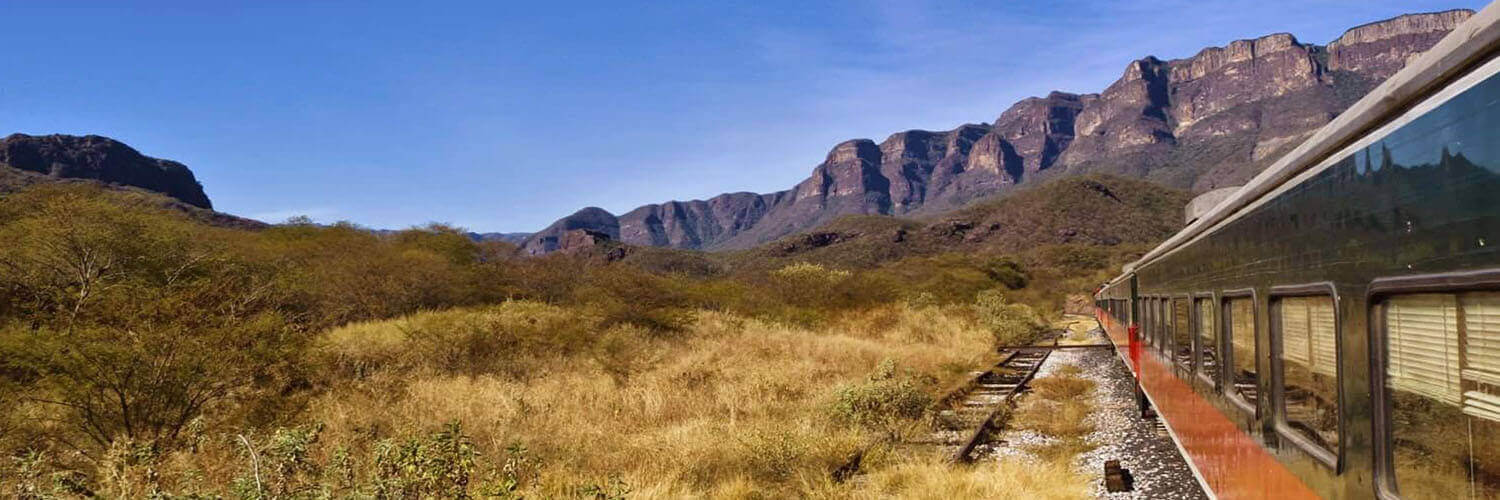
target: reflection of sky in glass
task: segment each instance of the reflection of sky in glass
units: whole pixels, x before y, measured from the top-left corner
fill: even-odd
[[[1500,141],[1489,140],[1500,127],[1500,110],[1495,109],[1500,103],[1500,74],[1487,79],[1361,151],[1362,155],[1356,153],[1358,174],[1379,171],[1383,165],[1384,155],[1389,153],[1392,164],[1403,167],[1430,166],[1439,164],[1445,146],[1451,155],[1462,155],[1475,164],[1493,171],[1500,165]]]

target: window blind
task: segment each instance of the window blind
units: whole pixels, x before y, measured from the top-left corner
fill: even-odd
[[[1314,297],[1308,299],[1308,310],[1310,346],[1313,372],[1332,377],[1337,375],[1337,333],[1336,326],[1337,318],[1333,299],[1329,297]]]
[[[1231,341],[1234,348],[1234,365],[1239,366],[1249,366],[1252,371],[1255,363],[1253,358],[1255,351],[1254,322],[1252,300],[1248,298],[1230,300],[1231,316]]]
[[[1388,380],[1393,389],[1417,394],[1455,405],[1461,404],[1461,386],[1456,295],[1421,294],[1395,297],[1387,301],[1386,322],[1388,349]]]
[[[1282,356],[1285,361],[1293,362],[1310,369],[1312,361],[1311,354],[1308,309],[1308,302],[1304,297],[1282,299],[1279,304],[1281,316],[1280,321],[1280,331],[1282,343]]]
[[[1211,300],[1198,300],[1199,315],[1198,324],[1198,334],[1202,340],[1201,344],[1206,347],[1216,348],[1212,323],[1213,321],[1213,305]]]
[[[1462,298],[1464,325],[1464,365],[1461,374],[1464,381],[1469,382],[1463,395],[1465,414],[1479,418],[1500,422],[1500,396],[1486,392],[1500,389],[1500,293],[1483,292],[1466,294]]]

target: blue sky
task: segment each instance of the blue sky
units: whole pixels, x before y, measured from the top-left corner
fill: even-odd
[[[838,141],[859,137],[879,139],[908,128],[948,129],[962,123],[991,121],[1015,100],[1055,89],[1094,93],[1118,78],[1127,62],[1146,55],[1179,59],[1209,45],[1276,32],[1291,32],[1304,42],[1328,43],[1349,27],[1407,12],[1483,7],[1476,1],[1032,2],[1028,1],[910,2],[656,2],[290,3],[258,2],[108,3],[52,2],[0,3],[6,62],[0,74],[0,132],[96,134],[119,138],[149,155],[178,160],[192,167],[219,210],[275,222],[297,214],[391,229],[440,220],[481,231],[530,231],[590,204],[620,213],[645,203],[708,197],[726,191],[774,192],[800,182]]]

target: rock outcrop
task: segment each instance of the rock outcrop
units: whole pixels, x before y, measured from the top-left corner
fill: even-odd
[[[529,239],[522,247],[533,254],[553,251],[562,230],[586,228],[632,244],[701,249],[747,248],[851,214],[897,215],[946,211],[1034,180],[1096,172],[1138,177],[1197,192],[1241,184],[1290,149],[1473,14],[1470,10],[1404,15],[1352,29],[1326,47],[1302,42],[1290,34],[1279,33],[1208,48],[1185,59],[1163,60],[1150,56],[1129,63],[1119,79],[1098,94],[1052,93],[1045,97],[1024,99],[1000,114],[993,124],[969,124],[947,131],[913,130],[894,134],[879,144],[865,138],[838,143],[807,179],[789,190],[769,194],[731,193],[705,200],[642,206],[617,219],[596,213],[584,218],[597,224],[583,224],[575,213]]]
[[[0,140],[0,168],[12,168],[57,179],[88,179],[110,184],[133,187],[161,193],[196,207],[210,209],[212,205],[201,185],[187,167],[181,163],[146,156],[125,144],[110,138],[94,135],[81,136],[61,135],[34,136],[22,134],[14,134]]]
[[[1430,47],[1458,25],[1472,15],[1472,10],[1452,10],[1443,12],[1401,16],[1390,20],[1372,23],[1350,29],[1339,38],[1328,45],[1328,69],[1358,72],[1372,78],[1383,80],[1401,69],[1413,54],[1411,47]]]
[[[539,255],[556,251],[568,250],[571,245],[576,246],[587,240],[592,241],[592,237],[586,238],[576,233],[580,231],[604,238],[616,240],[620,240],[620,226],[618,218],[604,209],[596,207],[587,207],[555,222],[546,228],[527,237],[519,247],[522,252],[529,255]]]

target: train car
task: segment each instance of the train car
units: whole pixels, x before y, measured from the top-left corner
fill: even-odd
[[[1500,9],[1491,4],[1273,165],[1103,286],[1095,295],[1098,318],[1135,374],[1144,399],[1165,424],[1205,488],[1219,498],[1500,498],[1500,75]]]

